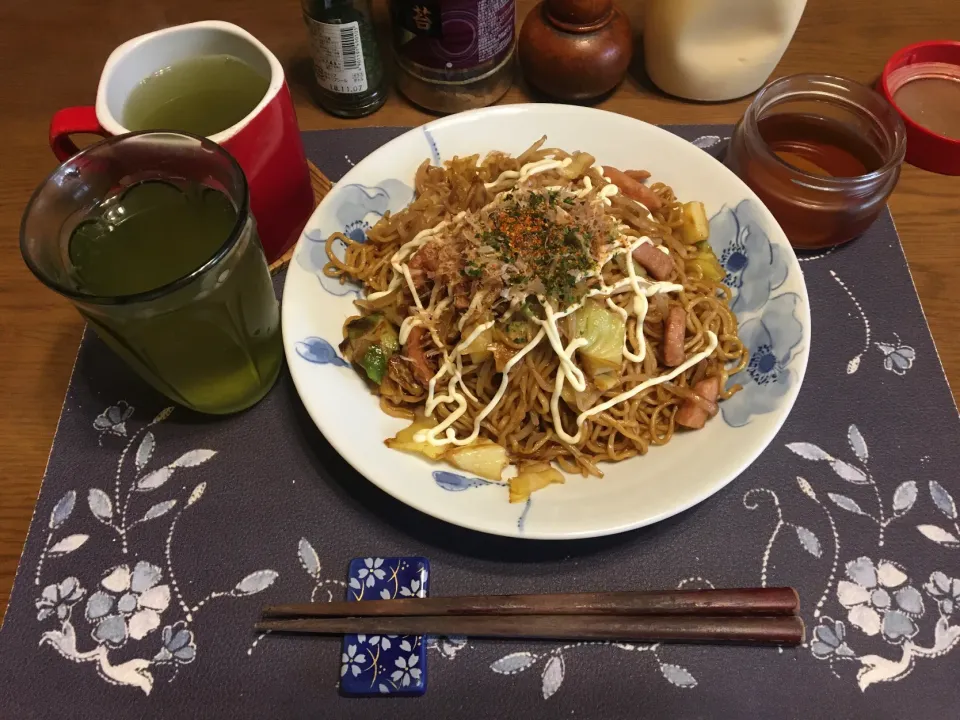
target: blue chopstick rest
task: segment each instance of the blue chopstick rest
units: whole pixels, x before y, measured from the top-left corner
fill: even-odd
[[[427,685],[426,653],[425,638],[421,636],[371,635],[345,635],[343,642],[340,673],[340,692],[349,696],[419,696],[425,693]],[[425,557],[354,558],[349,565],[347,601],[378,600],[411,597],[424,597],[428,596],[429,562]]]

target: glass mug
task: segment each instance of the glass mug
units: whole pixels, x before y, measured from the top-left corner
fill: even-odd
[[[112,137],[82,151],[60,166],[33,194],[21,222],[21,251],[26,264],[41,282],[72,301],[100,338],[152,386],[176,402],[199,412],[221,414],[242,410],[258,402],[274,384],[283,361],[278,302],[250,208],[247,181],[235,159],[221,147],[206,139],[181,133],[148,131]]]

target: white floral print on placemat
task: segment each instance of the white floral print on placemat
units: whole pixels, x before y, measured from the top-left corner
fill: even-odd
[[[724,143],[728,142],[731,138],[727,136],[722,137],[717,135],[703,135],[705,136],[700,136],[690,141],[694,146],[704,150],[709,150],[714,148],[718,148]]]
[[[662,676],[675,687],[687,689],[696,687],[698,681],[687,669],[677,664],[664,662],[660,656],[661,648],[660,644],[643,644],[600,642],[579,642],[559,646],[549,651],[538,653],[527,651],[513,652],[498,659],[490,665],[490,669],[497,674],[509,676],[522,673],[543,661],[540,675],[542,699],[547,700],[559,690],[564,680],[569,654],[573,651],[591,647],[650,654],[655,661]]]
[[[868,443],[856,425],[849,425],[846,439],[852,456],[843,460],[810,442],[789,442],[786,447],[799,457],[829,468],[832,474],[814,482],[832,489],[824,491],[830,504],[822,502],[813,482],[797,475],[797,490],[821,508],[831,528],[831,552],[825,552],[824,544],[811,530],[787,520],[780,497],[770,488],[751,488],[742,499],[747,510],[757,511],[766,497],[776,512],[776,520],[760,562],[761,585],[767,586],[771,558],[783,529],[792,527],[802,548],[819,560],[829,560],[824,590],[812,613],[812,636],[807,646],[813,658],[827,662],[833,674],[842,679],[837,663],[858,663],[857,684],[862,691],[877,683],[898,681],[913,671],[918,660],[942,658],[960,644],[960,625],[951,622],[960,605],[960,580],[939,568],[930,573],[925,581],[903,565],[884,556],[859,555],[842,563],[841,525],[868,522],[877,527],[876,548],[884,548],[886,528],[907,516],[918,503],[921,487],[917,480],[904,480],[883,488],[870,471]],[[960,549],[960,528],[955,501],[949,491],[933,479],[926,484],[931,502],[948,523],[926,523],[915,526],[922,536],[946,549]],[[844,493],[832,492],[839,481],[855,487]],[[845,511],[835,518],[830,505]],[[834,608],[832,616],[822,613],[827,605]],[[928,611],[931,603],[937,612]],[[889,493],[889,504],[883,499]]]
[[[884,369],[899,375],[904,375],[912,368],[916,353],[914,348],[902,343],[898,334],[894,333],[895,343],[874,342],[874,346],[884,355],[883,364]]]
[[[346,581],[331,579],[323,579],[322,574],[322,566],[317,552],[308,539],[304,537],[298,542],[297,555],[299,563],[312,582],[312,586],[309,595],[309,602],[315,602],[324,601],[329,602],[333,601],[333,593],[330,586],[346,587]],[[247,655],[251,656],[259,644],[269,635],[271,631],[265,631],[258,635],[247,650]]]
[[[903,344],[898,334],[892,333],[895,339],[894,343],[878,342],[872,342],[872,331],[869,319],[861,304],[849,287],[834,270],[830,270],[829,274],[842,289],[854,306],[864,328],[864,339],[862,347],[858,353],[847,362],[846,371],[849,375],[855,374],[860,368],[861,361],[872,345],[883,355],[883,365],[884,369],[901,376],[911,369],[917,353],[913,347]]]
[[[118,538],[71,534],[60,537],[61,529],[73,515],[77,504],[76,490],[67,491],[53,507],[48,522],[49,533],[37,565],[34,581],[39,588],[46,561],[47,572],[62,565],[60,558],[95,543],[107,546],[106,554],[112,553],[107,542],[119,539],[118,558],[97,580],[83,582],[73,574],[45,586],[35,601],[38,623],[55,622],[54,628],[41,633],[39,645],[50,645],[64,657],[77,663],[94,663],[101,678],[113,684],[137,687],[149,695],[162,668],[173,667],[174,671],[162,675],[169,681],[176,676],[176,667],[193,663],[197,650],[195,624],[198,611],[210,601],[223,597],[243,597],[261,592],[275,581],[279,573],[266,569],[249,574],[228,590],[211,592],[191,605],[176,579],[173,546],[176,527],[184,512],[203,498],[207,482],[199,482],[183,497],[168,497],[140,511],[141,499],[166,486],[172,476],[190,472],[215,457],[216,451],[205,449],[188,450],[166,466],[150,467],[157,444],[155,432],[174,410],[169,407],[130,435],[127,424],[134,417],[134,408],[122,401],[99,414],[92,424],[102,442],[105,436],[129,438],[119,455],[111,493],[94,486],[87,491],[87,504],[93,517]],[[149,557],[133,539],[137,527],[163,518],[169,522],[161,557]],[[115,653],[128,659],[135,644],[137,656],[117,663]],[[93,642],[84,642],[87,633]]]
[[[489,669],[500,675],[510,676],[523,673],[543,661],[541,672],[541,697],[546,700],[553,696],[560,688],[564,680],[571,652],[589,648],[645,653],[653,658],[663,678],[678,688],[689,689],[697,687],[697,680],[691,672],[681,665],[664,661],[661,656],[661,643],[650,644],[622,643],[603,641],[587,641],[561,645],[545,652],[520,651],[507,654],[492,663]],[[682,590],[693,584],[701,587],[714,588],[713,582],[700,577],[692,577],[681,580],[677,587]]]

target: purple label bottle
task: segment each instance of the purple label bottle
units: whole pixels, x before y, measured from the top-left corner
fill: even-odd
[[[393,28],[393,47],[398,67],[398,87],[411,101],[429,110],[448,113],[489,105],[499,99],[512,84],[516,17],[515,0],[390,0]]]

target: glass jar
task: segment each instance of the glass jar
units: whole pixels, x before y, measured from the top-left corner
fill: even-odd
[[[324,109],[337,116],[352,118],[368,115],[382,106],[387,96],[382,61],[374,27],[371,0],[301,0],[303,13],[309,36],[317,89],[317,99]]]
[[[224,414],[246,409],[261,399],[277,379],[283,360],[278,302],[249,205],[248,185],[239,164],[224,149],[207,139],[169,131],[148,131],[116,136],[90,146],[64,163],[34,192],[22,219],[20,245],[25,263],[40,281],[72,302],[100,338],[142,378],[173,401],[201,413]]]
[[[733,132],[725,162],[756,193],[776,217],[794,248],[818,248],[842,244],[860,235],[875,220],[898,181],[906,146],[904,125],[897,111],[876,92],[854,81],[830,75],[803,74],[782,78],[770,83],[758,93]]]
[[[511,86],[514,74],[515,36],[516,13],[514,0],[390,0],[394,57],[396,62],[398,88],[412,102],[430,111],[441,113],[453,113],[487,106],[499,100]]]

